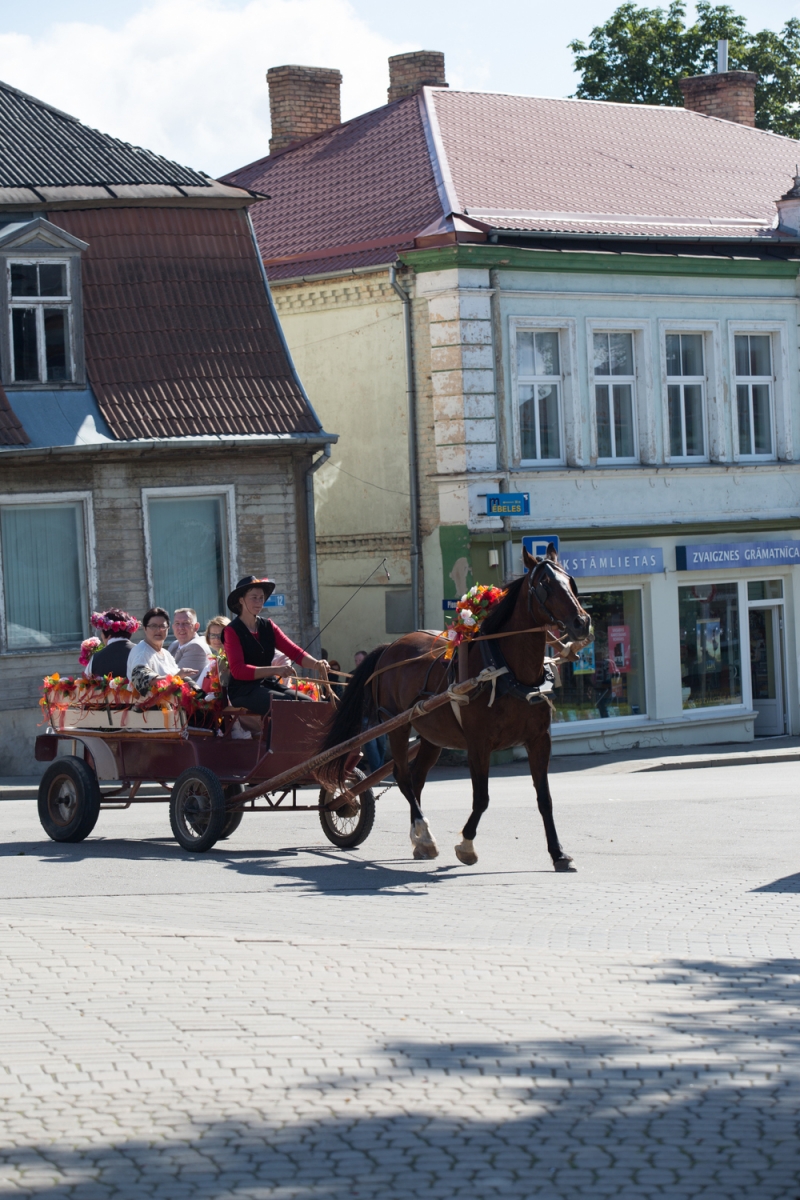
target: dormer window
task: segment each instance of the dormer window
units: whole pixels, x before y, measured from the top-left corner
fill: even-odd
[[[64,382],[73,380],[73,355],[71,345],[71,304],[68,262],[12,260],[8,262],[11,328],[10,335],[12,361],[10,374],[12,382]]]
[[[81,256],[89,245],[43,217],[20,214],[20,219],[0,223],[0,367],[3,384],[7,391],[27,391],[81,388],[85,383],[81,294]]]

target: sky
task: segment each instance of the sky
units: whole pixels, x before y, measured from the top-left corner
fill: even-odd
[[[459,0],[455,5],[421,0],[124,0],[0,0],[0,78],[108,133],[216,176],[268,154],[269,114],[266,69],[288,63],[339,68],[343,73],[342,112],[344,119],[384,104],[388,82],[388,55],[421,48],[444,51],[450,87],[550,96],[570,96],[577,84],[567,43],[576,38],[587,39],[592,27],[608,18],[620,0],[506,0],[495,8],[484,0]],[[780,28],[790,16],[800,16],[800,0],[733,0],[732,7],[745,16],[751,29]]]

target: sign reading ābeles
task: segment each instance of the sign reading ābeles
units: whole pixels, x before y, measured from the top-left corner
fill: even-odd
[[[637,575],[648,573],[657,573],[664,570],[663,551],[658,547],[612,548],[599,550],[575,549],[562,549],[559,553],[559,561],[571,575],[579,577],[595,576]]]
[[[706,570],[721,567],[759,567],[783,565],[800,565],[800,540],[789,540],[780,541],[698,544],[694,545],[676,546],[676,570],[681,571]]]

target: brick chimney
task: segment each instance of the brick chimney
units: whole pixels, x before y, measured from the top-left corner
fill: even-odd
[[[271,122],[270,155],[296,142],[306,139],[341,123],[340,94],[342,76],[339,70],[295,65],[284,65],[269,69],[267,73],[269,92]]]
[[[683,95],[685,108],[710,116],[754,127],[755,123],[755,101],[754,96],[758,75],[754,72],[733,70],[685,78],[678,81]]]
[[[393,56],[389,58],[390,86],[388,90],[388,103],[419,92],[423,86],[433,86],[446,87],[444,54],[440,52],[422,50]]]

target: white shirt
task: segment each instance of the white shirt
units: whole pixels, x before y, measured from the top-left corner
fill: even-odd
[[[178,665],[170,653],[165,648],[158,652],[144,639],[133,648],[128,657],[126,674],[129,680],[134,668],[142,665],[159,676],[176,675],[180,674]]]

